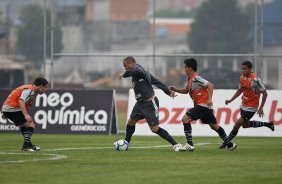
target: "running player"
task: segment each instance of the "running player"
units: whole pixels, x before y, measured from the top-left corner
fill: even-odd
[[[274,131],[274,126],[273,122],[249,121],[254,116],[257,111],[259,117],[263,117],[264,113],[263,108],[267,97],[267,93],[265,87],[260,80],[252,70],[252,63],[249,61],[244,61],[242,64],[242,74],[240,78],[240,83],[239,88],[230,100],[226,100],[225,103],[227,105],[237,98],[243,93],[242,98],[242,103],[240,109],[241,113],[241,117],[237,120],[232,130],[229,135],[229,140],[232,140],[237,134],[241,126],[244,128],[251,128],[249,127],[255,128],[265,126]],[[226,146],[225,142],[218,147],[223,150]],[[259,105],[260,96],[262,93],[262,100],[260,106]]]
[[[192,137],[192,132],[191,121],[200,119],[202,123],[207,124],[215,131],[216,131],[221,138],[227,146],[230,151],[236,149],[237,145],[232,143],[229,139],[222,127],[218,125],[215,117],[213,113],[213,104],[212,100],[213,88],[213,84],[199,76],[197,72],[197,61],[193,58],[184,60],[184,70],[188,77],[188,82],[186,88],[179,89],[172,86],[169,89],[176,92],[184,94],[190,93],[189,94],[192,99],[194,103],[194,107],[186,112],[182,119],[182,122],[184,126],[184,131],[187,142],[186,144],[182,146],[179,150],[182,151],[194,151],[195,148],[193,144]]]

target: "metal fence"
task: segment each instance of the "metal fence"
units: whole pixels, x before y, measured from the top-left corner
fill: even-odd
[[[249,60],[253,62],[255,71],[269,89],[282,89],[282,15],[279,9],[282,5],[279,0],[236,0],[119,0],[46,0],[36,1],[31,0],[18,2],[14,0],[0,0],[9,5],[10,15],[19,16],[22,15],[13,11],[21,12],[20,10],[31,4],[36,4],[43,8],[42,21],[43,29],[35,30],[44,32],[42,39],[43,43],[42,57],[40,61],[41,71],[51,82],[53,88],[61,87],[108,88],[129,88],[130,80],[118,80],[118,74],[123,71],[122,59],[130,54],[135,57],[138,62],[152,72],[155,76],[169,85],[183,85],[186,79],[183,70],[183,59],[191,57],[197,58],[199,65],[199,73],[208,80],[214,83],[217,89],[234,89],[238,87],[241,65],[244,60]],[[14,49],[15,56],[20,54],[18,50]],[[30,39],[35,39],[31,34]]]

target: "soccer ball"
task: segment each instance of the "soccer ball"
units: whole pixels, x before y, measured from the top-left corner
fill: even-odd
[[[126,151],[128,148],[128,142],[125,140],[120,140],[114,143],[115,147],[116,150],[119,151]]]

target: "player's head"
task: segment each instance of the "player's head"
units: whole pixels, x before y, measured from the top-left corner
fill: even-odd
[[[243,62],[242,65],[242,71],[243,75],[248,76],[252,71],[252,67],[253,67],[251,62],[247,60]]]
[[[195,73],[197,70],[197,61],[193,58],[188,58],[190,59],[185,59],[184,62],[185,66],[184,64],[184,71],[187,73],[185,74],[189,74],[192,69]]]
[[[48,81],[44,78],[38,77],[40,78],[36,78],[34,81],[34,85],[37,87],[36,92],[40,94],[46,93],[45,92],[48,85]]]
[[[136,63],[136,60],[133,58],[135,57],[129,56],[127,57],[123,60],[124,69],[125,68],[127,70],[129,70],[135,67]]]

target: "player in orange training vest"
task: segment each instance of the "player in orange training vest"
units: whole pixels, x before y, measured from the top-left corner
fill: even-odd
[[[33,85],[31,84],[23,85],[13,90],[7,98],[2,107],[2,112],[5,117],[6,118],[14,123],[15,125],[20,127],[22,135],[23,135],[24,141],[22,148],[23,151],[29,151],[31,152],[40,150],[40,147],[36,146],[31,143],[31,139],[35,126],[35,125],[32,118],[28,113],[27,111],[31,106],[36,96],[36,94],[44,94],[48,85],[48,81],[46,79],[42,78],[36,78]]]
[[[256,111],[260,118],[264,116],[263,108],[267,97],[267,93],[265,87],[260,80],[252,70],[252,63],[249,61],[244,61],[242,64],[242,74],[240,78],[240,83],[239,88],[230,100],[226,100],[225,103],[227,105],[230,103],[243,93],[242,98],[242,103],[240,108],[241,114],[240,112],[241,117],[237,120],[232,130],[229,135],[229,139],[232,140],[237,134],[240,127],[247,128],[253,127],[254,128],[265,126],[274,131],[274,126],[273,122],[249,121],[254,116]],[[220,149],[224,149],[226,146],[224,143],[219,146]],[[262,93],[262,100],[260,106],[259,105],[260,96]]]
[[[213,84],[199,76],[197,72],[197,61],[193,58],[184,60],[184,70],[188,77],[188,82],[186,88],[180,89],[174,87],[170,87],[170,90],[180,93],[185,94],[189,93],[189,94],[192,99],[194,103],[194,107],[188,110],[181,120],[184,126],[184,131],[187,142],[183,147],[178,150],[183,151],[192,151],[195,149],[192,140],[192,128],[190,122],[194,120],[200,119],[204,124],[208,124],[213,130],[217,132],[220,137],[224,142],[227,146],[230,151],[236,149],[237,145],[232,143],[229,139],[222,127],[218,125],[215,117],[213,113],[213,104],[212,100],[213,88]]]

